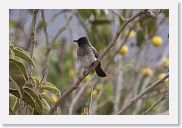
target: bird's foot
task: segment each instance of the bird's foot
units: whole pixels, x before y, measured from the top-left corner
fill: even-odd
[[[86,75],[87,70],[85,68],[83,74],[84,75]]]

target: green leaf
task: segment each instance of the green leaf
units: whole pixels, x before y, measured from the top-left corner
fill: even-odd
[[[58,96],[62,95],[61,94],[59,89],[58,89],[52,84],[48,82],[44,82],[46,81],[42,82],[39,89],[43,90],[47,90],[51,92],[56,94]]]
[[[46,23],[42,20],[43,21],[40,21],[37,27],[37,31],[38,31],[42,30],[45,24]]]
[[[38,96],[39,94],[34,90],[28,87],[24,87],[25,92],[26,92],[31,95],[31,96],[34,100],[35,106],[38,112],[41,114],[43,113],[43,107],[40,97]]]
[[[17,100],[17,96],[16,98],[15,96],[10,94],[9,99],[9,108],[13,111],[16,105]]]
[[[9,48],[12,49],[14,48],[14,46],[9,40]]]
[[[144,44],[145,38],[145,34],[144,29],[140,29],[142,30],[137,31],[137,43],[136,43],[138,47],[140,47]]]
[[[27,80],[28,80],[28,76],[26,67],[24,66],[25,65],[20,62],[16,60],[12,59],[9,60],[15,63],[16,63],[16,64],[20,69],[23,73],[26,79]]]
[[[157,20],[155,19],[150,19],[147,24],[147,26],[148,34],[151,35],[152,33],[152,31],[153,33],[156,28]]]
[[[9,74],[13,80],[17,83],[18,86],[20,86],[20,88],[23,87],[24,83],[25,85],[26,79],[23,73],[16,63],[10,60],[9,63]]]
[[[50,107],[47,101],[43,99],[42,101],[43,107],[43,114],[47,114],[50,109]]]
[[[163,9],[163,14],[167,17],[169,17],[169,9],[165,9],[164,11]]]
[[[40,81],[38,77],[32,77],[32,82],[35,88],[37,85],[39,85]]]
[[[13,50],[11,49],[9,49],[9,57],[10,59],[14,59],[15,58],[15,54]]]
[[[112,22],[110,20],[106,19],[97,19],[91,22],[93,23],[91,24],[95,25],[99,25],[110,24]]]
[[[93,13],[93,9],[79,9],[78,11],[80,15],[81,15],[83,19],[88,20],[88,19]]]
[[[30,56],[29,54],[28,56],[28,53],[22,49],[17,47],[13,47],[15,48],[13,49],[15,54],[15,56],[19,57],[24,60],[26,61],[35,67],[35,62],[34,61]]]
[[[30,82],[26,82],[24,86],[26,87],[33,88],[34,88],[33,84]]]
[[[52,97],[50,97],[43,93],[40,94],[43,99],[45,99],[50,106],[55,103]]]
[[[43,81],[42,80],[41,86],[47,86],[56,87],[56,86],[49,82]]]
[[[16,113],[18,111],[21,101],[21,100],[17,98],[16,101],[16,102],[12,111]]]
[[[35,108],[34,100],[33,99],[30,94],[29,94],[26,92],[25,91],[23,97],[23,101],[24,101],[34,108]],[[19,98],[20,98],[20,96],[17,89],[10,89],[9,92],[13,95]]]
[[[12,82],[14,86],[18,91],[20,98],[21,100],[23,97],[24,92],[22,87],[20,85],[20,88],[14,80],[13,80],[11,76],[9,76],[10,81]]]
[[[30,94],[30,90],[29,92],[25,91],[24,90],[23,101],[25,102],[34,108],[34,112],[36,112],[36,114],[42,114],[43,108],[43,106],[41,110],[38,109],[40,109],[38,105],[39,104],[35,102],[34,97],[33,98],[31,94],[33,93]],[[10,89],[9,92],[19,98],[20,98],[20,96],[17,90],[15,89]]]

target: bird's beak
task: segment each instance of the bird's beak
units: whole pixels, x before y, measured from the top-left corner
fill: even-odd
[[[73,42],[78,42],[78,40],[73,40]]]

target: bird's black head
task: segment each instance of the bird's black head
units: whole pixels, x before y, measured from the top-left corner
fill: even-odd
[[[78,42],[77,43],[79,47],[81,46],[85,46],[83,45],[89,44],[89,39],[88,41],[87,37],[82,37],[77,40],[72,41],[74,42]]]

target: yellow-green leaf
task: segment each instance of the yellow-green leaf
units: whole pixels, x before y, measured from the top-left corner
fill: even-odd
[[[59,89],[58,89],[55,87],[50,86],[46,85],[44,86],[40,86],[40,88],[38,89],[47,90],[57,95],[58,96],[60,96],[60,92]]]
[[[23,94],[24,92],[22,87],[20,85],[20,88],[14,80],[13,80],[11,76],[9,76],[10,81],[12,82],[14,86],[17,90],[19,94],[21,100],[23,98]]]
[[[32,77],[32,82],[35,87],[38,85],[39,85],[40,81],[38,77]]]
[[[33,98],[34,100],[35,106],[38,112],[42,114],[43,112],[43,107],[40,97],[38,96],[39,94],[34,90],[28,87],[24,87],[25,92],[29,93]]]
[[[20,62],[16,60],[12,59],[9,60],[15,63],[16,63],[16,64],[20,69],[23,73],[26,79],[27,80],[28,80],[28,76],[26,67],[24,66],[25,65]]]
[[[43,114],[47,114],[50,109],[50,107],[47,101],[43,99],[42,102],[44,110],[43,109]]]
[[[54,102],[53,98],[50,97],[43,93],[40,94],[42,98],[46,100],[49,105],[51,106]]]
[[[35,108],[34,100],[33,99],[30,94],[29,94],[26,92],[25,91],[23,97],[23,101],[24,101],[34,108]],[[19,98],[20,98],[20,96],[17,89],[10,89],[9,92],[13,95],[14,95]]]
[[[16,63],[12,61],[9,61],[9,74],[13,80],[17,83],[18,86],[20,86],[20,88],[25,84],[26,80],[26,79],[23,73]]]
[[[12,49],[14,48],[14,46],[9,40],[9,48]]]
[[[17,96],[16,98],[15,96],[10,94],[9,99],[9,108],[13,111],[16,105],[17,100]]]
[[[15,46],[13,50],[15,54],[15,56],[19,57],[24,60],[26,61],[35,67],[35,62],[34,61],[27,52],[20,48],[16,47]]]
[[[24,86],[26,87],[33,88],[34,87],[32,83],[30,82],[26,82]]]
[[[56,87],[56,86],[49,82],[43,81],[41,84],[41,86],[47,86]]]
[[[14,59],[15,58],[15,54],[13,50],[11,49],[9,49],[9,57],[10,59]]]

